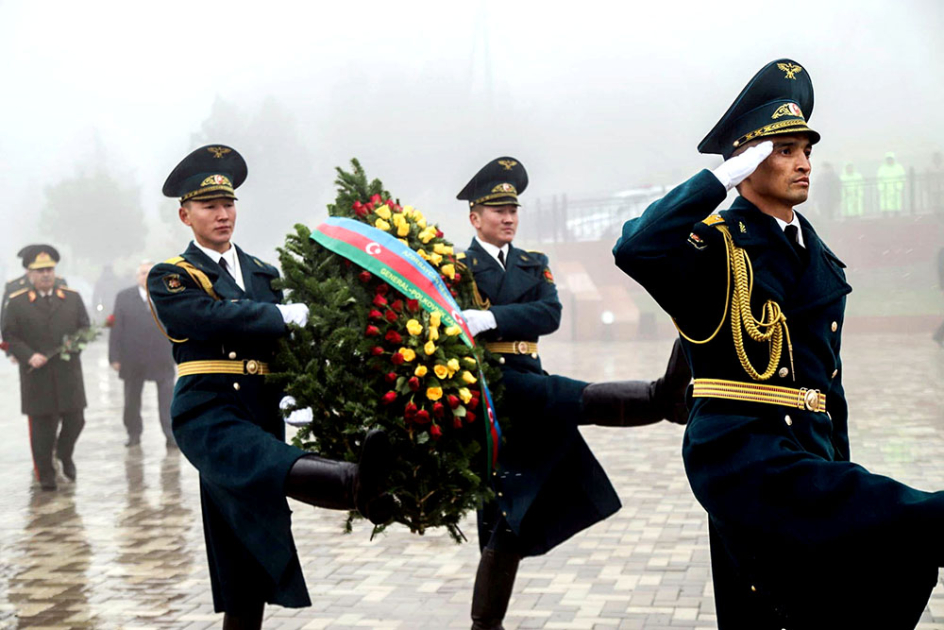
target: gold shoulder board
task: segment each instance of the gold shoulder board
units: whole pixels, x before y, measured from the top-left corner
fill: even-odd
[[[715,224],[724,222],[724,217],[719,214],[711,214],[701,222],[709,226],[715,225]]]

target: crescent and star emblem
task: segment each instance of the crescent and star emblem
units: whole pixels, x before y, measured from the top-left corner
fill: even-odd
[[[376,256],[380,253],[382,249],[380,245],[375,242],[370,242],[365,248],[366,253],[372,256]]]

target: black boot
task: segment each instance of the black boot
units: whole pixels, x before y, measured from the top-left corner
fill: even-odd
[[[688,418],[688,410],[685,401],[686,390],[691,380],[691,373],[681,348],[680,342],[676,339],[664,376],[654,381],[616,381],[589,384],[582,392],[582,412],[580,424],[590,424],[625,427],[653,424],[664,419],[684,425]]]
[[[285,487],[286,496],[319,507],[341,510],[356,510],[375,524],[387,523],[392,516],[394,506],[393,497],[382,491],[389,473],[392,454],[386,435],[383,431],[376,430],[368,433],[365,439],[359,464],[332,460],[312,455],[306,455],[298,459],[289,472]]]
[[[262,627],[264,608],[264,603],[248,605],[246,609],[238,612],[225,612],[223,620],[222,630],[260,630]]]
[[[502,622],[505,616],[511,596],[520,559],[516,554],[487,548],[482,553],[476,576],[472,600],[471,617],[473,622],[472,630],[503,630]]]

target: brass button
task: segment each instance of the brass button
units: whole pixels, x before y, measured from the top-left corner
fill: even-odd
[[[838,374],[838,368],[834,370],[831,375],[831,378],[835,378]]]
[[[786,414],[784,420],[787,426],[792,426],[793,422],[790,416]]]
[[[538,353],[536,352],[532,353],[531,354],[531,358],[536,360],[538,357]]]
[[[504,517],[507,517],[507,512],[503,511],[502,513]]]
[[[755,592],[757,591],[756,586],[752,585],[750,587],[751,592]]]
[[[504,365],[505,363],[506,362],[504,357],[499,357],[499,363],[500,365]]]
[[[804,396],[804,404],[807,410],[812,411],[817,411],[819,404],[819,390],[807,390]]]
[[[833,321],[831,325],[831,330],[832,332],[836,332],[838,329],[838,323],[835,321]]]
[[[786,367],[782,367],[778,372],[779,377],[782,378],[786,378],[789,374],[789,369]]]
[[[237,355],[235,351],[231,351],[230,353],[229,351],[228,358],[231,360],[235,360],[237,357]]]
[[[526,342],[522,341],[517,343],[515,348],[517,354],[528,354],[529,344]]]
[[[503,493],[499,491],[497,494],[497,496],[502,497],[503,495]]]
[[[498,475],[497,471],[493,471],[492,473],[493,477]]]
[[[237,382],[233,384],[234,391],[235,390],[237,391],[240,390],[240,384]]]
[[[248,360],[245,367],[247,373],[251,375],[257,374],[259,370],[259,365],[257,361],[253,360]]]

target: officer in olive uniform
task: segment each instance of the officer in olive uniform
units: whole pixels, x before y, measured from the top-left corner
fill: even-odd
[[[74,447],[84,425],[84,410],[86,403],[81,362],[78,356],[72,354],[65,361],[61,354],[64,339],[89,326],[88,314],[79,294],[56,282],[55,267],[60,258],[56,249],[46,245],[33,245],[21,250],[28,284],[10,294],[3,318],[2,335],[19,365],[22,413],[29,417],[31,445],[35,472],[43,490],[57,490],[56,471],[53,462],[53,452],[60,461],[63,474],[72,481],[76,480],[76,468],[73,458]]]
[[[10,295],[13,293],[29,287],[29,282],[26,273],[19,277],[5,283],[3,295],[0,301],[0,327],[2,327],[3,315],[9,300]],[[28,245],[20,250],[16,256],[23,259],[26,252],[32,248],[39,247],[45,247],[49,252],[55,249],[48,245]],[[54,286],[56,288],[67,286],[66,279],[56,276]]]
[[[302,304],[280,304],[282,295],[271,286],[279,271],[231,243],[236,214],[234,190],[246,180],[247,166],[240,154],[228,146],[212,145],[196,149],[175,168],[162,187],[165,196],[180,198],[179,219],[193,230],[194,240],[183,254],[155,266],[148,275],[148,291],[172,345],[179,372],[171,409],[173,432],[180,449],[200,473],[201,499],[215,610],[225,612],[223,629],[260,628],[265,602],[291,607],[311,605],[290,530],[290,513],[285,496],[332,509],[356,509],[377,524],[389,520],[392,497],[380,492],[390,455],[384,433],[370,432],[363,445],[361,465],[321,459],[284,442],[284,427],[279,408],[282,393],[265,381],[278,338],[290,333],[289,325],[306,325],[309,307]]]
[[[683,395],[691,376],[680,350],[676,347],[665,377],[654,382],[630,381],[592,384],[543,372],[538,351],[538,338],[559,328],[562,307],[546,255],[522,250],[511,245],[517,226],[518,197],[528,185],[527,171],[516,158],[504,157],[491,161],[476,174],[457,197],[469,202],[470,220],[477,234],[466,254],[484,310],[467,309],[463,315],[491,353],[499,356],[506,391],[502,412],[514,420],[500,455],[500,466],[493,480],[498,499],[479,512],[479,537],[482,553],[473,594],[472,615],[474,630],[499,628],[506,612],[520,558],[543,554],[573,535],[616,512],[621,507],[617,494],[578,430],[578,423],[608,426],[641,426],[667,418],[684,424],[687,414]]]
[[[846,296],[850,292],[840,259],[823,243],[807,219],[793,209],[807,198],[811,173],[810,151],[821,136],[806,124],[813,110],[813,88],[806,68],[787,58],[765,65],[699,146],[702,153],[720,154],[727,160],[714,171],[704,170],[650,206],[642,216],[627,222],[613,252],[618,266],[644,286],[677,323],[694,376],[692,409],[683,445],[684,464],[694,494],[707,511],[718,624],[721,630],[874,628],[891,629],[914,628],[923,611],[943,560],[944,493],[923,493],[851,463],[840,345]],[[728,210],[712,214],[734,186],[740,195]]]

